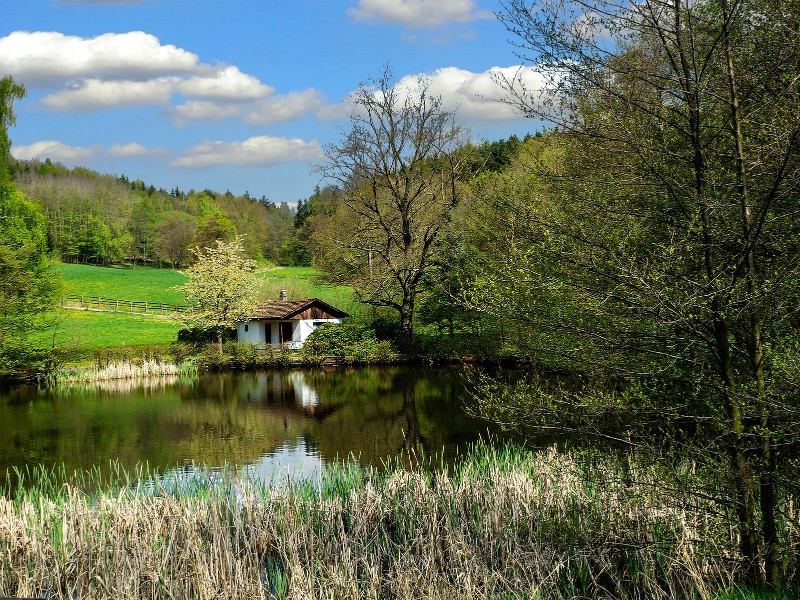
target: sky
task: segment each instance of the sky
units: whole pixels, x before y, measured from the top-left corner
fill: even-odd
[[[341,139],[352,107],[348,99],[361,83],[379,76],[387,64],[400,86],[423,75],[475,141],[493,140],[536,132],[538,123],[524,118],[500,101],[504,92],[494,83],[492,72],[520,73],[534,83],[536,75],[531,67],[520,68],[509,34],[495,16],[501,0],[3,0],[0,21],[0,77],[9,74],[27,87],[27,98],[16,103],[17,125],[9,130],[13,155],[19,159],[46,159],[140,180],[167,190],[209,189],[291,202],[310,196],[315,186],[327,183],[311,168],[323,161],[322,148]]]

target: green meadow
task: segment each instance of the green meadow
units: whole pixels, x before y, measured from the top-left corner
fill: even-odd
[[[89,348],[167,344],[175,340],[181,324],[169,318],[123,313],[73,310],[61,310],[59,325],[45,334],[58,346]],[[65,296],[97,296],[110,299],[172,304],[183,304],[183,295],[174,288],[187,280],[182,273],[173,269],[104,267],[76,264],[59,264],[55,267],[62,275]],[[310,267],[271,267],[258,272],[257,277],[262,283],[262,295],[264,299],[277,299],[281,290],[287,290],[289,298],[316,297],[352,314],[358,311],[359,307],[350,288],[319,283],[320,272]]]

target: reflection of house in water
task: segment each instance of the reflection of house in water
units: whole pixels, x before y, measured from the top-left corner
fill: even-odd
[[[256,375],[249,378],[240,386],[239,397],[242,402],[263,404],[274,409],[279,407],[293,413],[300,413],[317,418],[322,418],[336,410],[336,406],[324,403],[320,397],[318,391],[312,386],[307,373],[299,370],[290,371],[273,371]]]

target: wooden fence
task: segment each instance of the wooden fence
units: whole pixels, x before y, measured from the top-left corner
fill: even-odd
[[[189,312],[193,309],[189,306],[145,301],[138,301],[115,299],[91,296],[67,296],[61,299],[61,307],[67,309],[89,310],[113,312],[125,312],[159,316],[163,316]]]

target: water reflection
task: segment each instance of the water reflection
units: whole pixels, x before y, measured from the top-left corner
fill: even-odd
[[[249,373],[204,374],[192,379],[167,378],[72,386],[49,390],[26,387],[0,392],[0,472],[35,464],[64,464],[68,472],[97,466],[107,472],[109,461],[118,461],[128,469],[141,462],[160,469],[197,464],[219,467],[233,463],[265,476],[284,469],[310,473],[329,461],[351,457],[363,464],[377,466],[402,453],[429,456],[440,453],[447,462],[472,441],[487,433],[486,423],[468,417],[464,410],[467,401],[461,369],[416,369],[404,367],[301,370],[279,370]]]

